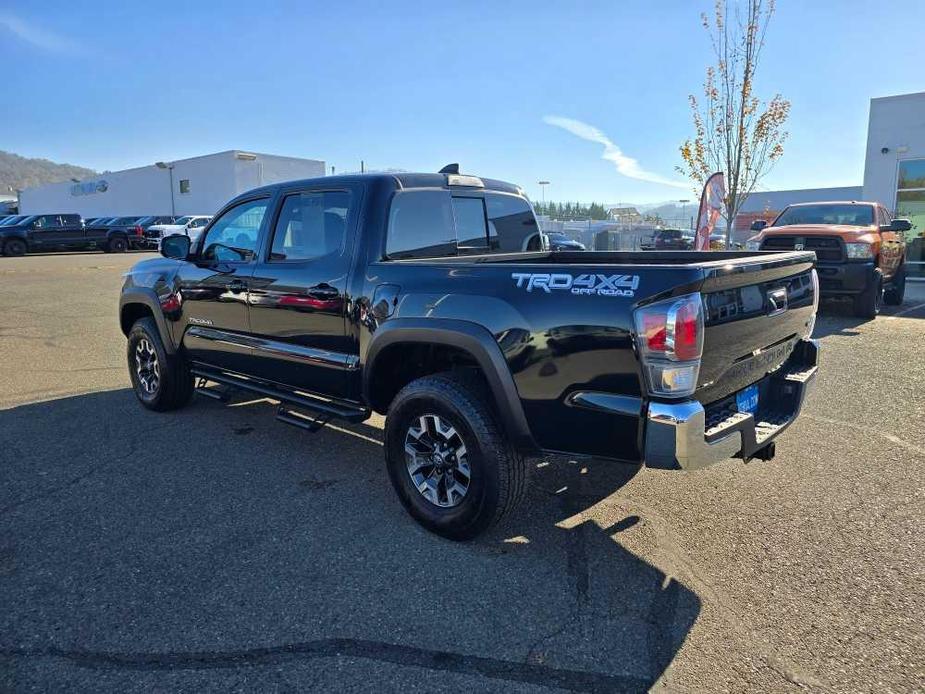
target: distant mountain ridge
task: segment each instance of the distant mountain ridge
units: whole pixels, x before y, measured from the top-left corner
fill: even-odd
[[[0,150],[0,193],[8,193],[12,187],[13,191],[48,183],[67,181],[73,178],[81,179],[94,176],[97,172],[87,168],[69,164],[56,163],[46,159],[38,158],[28,158]]]

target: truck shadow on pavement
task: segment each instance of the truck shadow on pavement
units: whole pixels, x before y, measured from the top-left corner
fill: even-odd
[[[700,612],[701,601],[692,590],[622,546],[621,534],[645,532],[650,520],[610,497],[637,473],[632,466],[562,460],[538,460],[524,508],[504,526],[473,543],[452,543],[429,534],[407,517],[390,488],[382,459],[381,429],[366,424],[331,427],[313,435],[274,422],[272,406],[260,400],[224,405],[200,398],[180,413],[156,414],[142,410],[127,388],[0,410],[0,688],[46,688],[66,679],[76,688],[97,683],[102,672],[171,671],[178,675],[249,667],[251,684],[292,662],[309,662],[327,687],[336,689],[344,668],[367,668],[372,678],[384,664],[432,672],[432,690],[439,689],[438,671],[471,678],[475,686],[539,685],[578,691],[646,691],[664,676]],[[382,681],[380,691],[402,691],[401,681]]]

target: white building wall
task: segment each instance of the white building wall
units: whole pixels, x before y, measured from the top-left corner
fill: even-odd
[[[871,99],[864,177],[864,199],[883,203],[891,211],[895,210],[899,162],[903,159],[925,159],[925,92]]]
[[[779,212],[789,205],[803,202],[861,200],[863,194],[861,186],[846,186],[829,188],[785,190],[775,191],[758,191],[751,193],[739,210],[740,214],[751,213],[760,213],[766,210]]]
[[[325,175],[324,161],[285,157],[232,150],[172,162],[173,210],[177,215],[192,214],[213,214],[229,200],[239,194],[259,186],[282,181],[316,177]],[[171,170],[152,165],[133,169],[105,173],[78,183],[68,182],[44,185],[21,191],[21,214],[37,214],[55,212],[80,214],[85,217],[127,215],[171,214]],[[181,193],[181,181],[189,181],[188,193]]]

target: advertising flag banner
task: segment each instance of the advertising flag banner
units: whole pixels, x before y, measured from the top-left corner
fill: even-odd
[[[697,228],[694,246],[694,250],[710,250],[710,237],[723,210],[726,193],[724,175],[723,171],[712,174],[706,182],[702,193],[697,220]]]

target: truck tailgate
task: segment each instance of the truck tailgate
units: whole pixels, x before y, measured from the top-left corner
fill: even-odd
[[[776,253],[732,262],[706,264],[706,277],[701,288],[704,301],[705,332],[702,362],[695,396],[702,404],[708,404],[730,395],[759,380],[782,365],[790,355],[798,339],[805,337],[813,325],[815,294],[819,290],[813,278],[814,254],[810,252]]]

